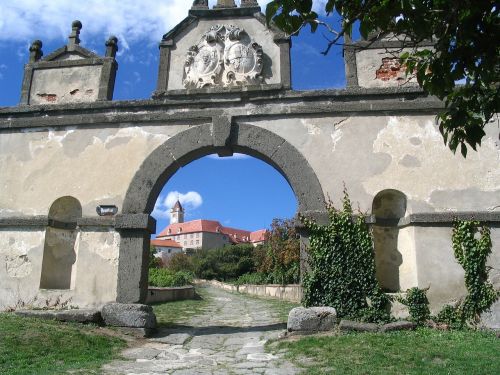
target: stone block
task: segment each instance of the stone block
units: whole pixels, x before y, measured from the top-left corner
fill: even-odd
[[[325,331],[331,330],[335,327],[337,317],[335,309],[331,307],[313,307],[309,308],[297,307],[290,311],[287,324],[287,330],[290,332],[297,331],[302,332]]]
[[[110,303],[103,306],[101,314],[105,324],[109,326],[154,329],[156,328],[156,317],[151,306],[139,304]]]
[[[339,325],[339,329],[340,331],[349,332],[376,332],[379,330],[379,326],[377,324],[373,323],[367,323],[345,320],[341,320],[340,324]]]
[[[67,322],[88,323],[93,323],[98,324],[102,322],[101,315],[99,310],[93,309],[76,309],[72,310],[20,310],[15,312],[16,315],[24,317],[36,318],[41,319],[63,321]]]
[[[416,328],[416,324],[412,322],[403,320],[400,321],[392,322],[381,326],[380,329],[381,332],[402,331],[400,330],[412,330]]]

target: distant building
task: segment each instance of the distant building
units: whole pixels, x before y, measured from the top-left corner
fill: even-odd
[[[172,255],[178,253],[182,253],[182,246],[178,243],[170,239],[155,239],[151,241],[151,245],[155,247],[157,252],[156,252],[155,256],[161,259],[164,264]]]
[[[267,230],[263,229],[254,232],[222,226],[218,221],[201,219],[184,222],[184,209],[178,200],[171,209],[170,218],[170,224],[156,237],[156,241],[161,240],[169,240],[174,241],[180,245],[184,250],[189,249],[208,249],[220,247],[225,245],[247,243],[255,246],[264,243]]]

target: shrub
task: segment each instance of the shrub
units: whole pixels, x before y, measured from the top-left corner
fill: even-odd
[[[310,271],[304,277],[303,281],[304,295],[303,302],[305,306],[331,306],[335,308],[339,317],[347,317],[369,321],[381,321],[391,319],[386,311],[388,300],[381,290],[375,276],[375,267],[373,241],[363,214],[354,218],[352,207],[348,194],[344,191],[343,210],[337,210],[330,201],[326,205],[329,221],[328,225],[320,225],[302,216],[300,218],[309,232],[310,247],[309,252],[309,259]],[[369,307],[367,300],[372,301]]]
[[[407,290],[406,298],[399,298],[398,301],[407,306],[409,311],[410,316],[410,320],[414,322],[418,325],[423,325],[430,317],[429,302],[426,293],[428,289],[419,289],[418,287],[414,287]]]
[[[188,271],[193,272],[194,268],[193,262],[191,257],[183,253],[177,253],[170,256],[166,262],[165,261],[164,267],[174,272],[184,271]]]
[[[163,268],[151,268],[149,271],[149,285],[157,287],[177,287],[191,284],[193,280],[193,274],[186,271],[182,271],[174,272],[170,270]]]
[[[254,273],[248,273],[241,276],[236,280],[234,282],[235,285],[252,284],[260,285],[269,283],[268,279],[268,275],[267,275],[263,273],[256,272]]]
[[[455,329],[459,329],[463,327],[462,316],[459,307],[455,307],[450,305],[445,305],[435,318],[436,322],[447,324],[450,328]]]

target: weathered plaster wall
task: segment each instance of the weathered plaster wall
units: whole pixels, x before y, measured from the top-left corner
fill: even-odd
[[[385,189],[396,189],[405,194],[408,200],[407,213],[443,211],[500,210],[500,170],[498,166],[500,158],[500,149],[494,137],[498,132],[498,125],[492,123],[489,129],[489,137],[485,138],[479,151],[470,153],[465,161],[460,154],[454,155],[443,143],[442,137],[434,123],[434,116],[353,116],[349,117],[319,117],[279,119],[256,121],[253,124],[273,131],[296,147],[307,159],[316,173],[325,193],[336,203],[340,202],[344,182],[354,202],[359,202],[362,211],[370,212],[375,195]]]
[[[0,309],[14,306],[20,301],[32,301],[37,292],[40,281],[43,248],[44,244],[44,231],[40,228],[34,229],[21,227],[14,230],[6,229],[0,229]]]
[[[14,230],[0,230],[0,310],[12,307],[43,307],[57,303],[84,307],[89,306],[97,306],[116,300],[119,234],[113,230],[100,230],[87,229],[78,231],[75,247],[76,260],[74,264],[71,276],[72,280],[71,286],[66,289],[44,289],[40,287],[46,230],[41,228],[34,230],[27,228],[21,228]]]
[[[2,134],[0,138],[0,163],[2,170],[0,177],[0,185],[5,194],[0,194],[0,217],[20,215],[47,215],[50,206],[57,198],[70,195],[79,200],[83,209],[83,216],[96,216],[96,206],[100,204],[115,204],[120,210],[123,198],[133,176],[146,156],[154,149],[175,134],[188,127],[187,125],[151,126],[127,126],[122,127],[77,129],[73,127],[36,129],[13,133]]]
[[[228,20],[227,18],[211,19],[200,19],[197,24],[193,24],[182,33],[175,38],[176,47],[171,50],[170,67],[168,85],[168,90],[176,90],[185,88],[182,82],[187,54],[190,47],[198,44],[203,34],[209,31],[210,27],[220,24],[230,24],[244,29],[253,40],[262,46],[264,54],[263,61],[263,75],[265,83],[272,84],[281,83],[280,70],[280,49],[278,45],[273,42],[273,36],[271,31],[264,25],[256,19],[252,17],[245,17],[234,20]]]
[[[32,86],[30,92],[29,104],[33,105],[38,104],[55,104],[85,102],[91,102],[97,100],[99,91],[99,86],[102,68],[102,66],[82,66],[77,67],[42,69],[36,69],[33,74]]]

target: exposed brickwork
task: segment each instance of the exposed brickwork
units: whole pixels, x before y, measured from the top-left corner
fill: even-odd
[[[48,102],[56,102],[57,98],[57,95],[55,94],[38,94],[36,95],[44,99]]]
[[[376,72],[376,79],[379,79],[383,81],[396,80],[405,80],[405,75],[406,67],[401,64],[400,58],[382,58],[382,64]]]

